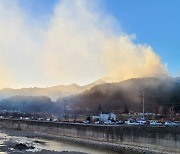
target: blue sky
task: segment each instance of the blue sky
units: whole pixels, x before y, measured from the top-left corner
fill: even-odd
[[[179,29],[180,25],[180,9],[179,11],[180,1],[178,0],[153,0],[149,1],[139,0],[102,0],[101,4],[104,10],[109,14],[115,17],[121,26],[124,32],[128,34],[136,34],[136,39],[133,41],[136,43],[146,44],[150,45],[153,49],[161,58],[163,63],[167,63],[169,72],[173,76],[180,76],[180,64],[179,60],[180,54],[180,42],[179,44],[180,37],[180,33]],[[30,15],[28,16],[37,20],[48,20],[53,13],[53,9],[56,4],[59,0],[35,0],[25,1],[19,0],[19,3],[24,10]]]

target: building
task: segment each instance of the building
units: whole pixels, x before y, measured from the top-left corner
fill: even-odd
[[[94,122],[95,121],[100,121],[102,123],[108,123],[109,121],[114,122],[112,121],[116,121],[116,115],[114,113],[102,112],[101,113],[99,116],[92,116]]]

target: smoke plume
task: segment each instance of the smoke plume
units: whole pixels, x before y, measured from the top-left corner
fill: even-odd
[[[133,36],[125,34],[121,29],[117,20],[106,12],[100,9],[102,4],[96,1],[76,0],[63,0],[58,2],[54,9],[54,12],[46,28],[42,27],[37,20],[35,25],[31,25],[27,14],[23,11],[16,1],[8,1],[0,0],[0,7],[0,58],[4,61],[1,65],[0,69],[1,77],[6,71],[8,82],[4,81],[0,83],[0,87],[8,86],[11,78],[15,82],[10,86],[31,86],[35,85],[40,86],[46,86],[54,84],[69,84],[73,82],[80,84],[86,84],[99,78],[110,76],[112,81],[119,81],[134,77],[163,76],[168,75],[167,69],[165,65],[161,63],[161,59],[153,50],[149,45],[139,44],[135,44],[133,41]]]
[[[103,62],[104,62],[107,69],[108,73],[112,80],[117,82],[118,81],[127,79],[131,78],[150,77],[154,77],[163,78],[167,77],[168,73],[167,72],[166,66],[161,63],[161,60],[159,56],[155,54],[155,53],[151,47],[146,45],[142,45],[140,44],[136,45],[132,42],[132,38],[130,36],[124,35],[126,36],[113,37],[113,35],[111,39],[107,39],[107,41],[103,47]]]

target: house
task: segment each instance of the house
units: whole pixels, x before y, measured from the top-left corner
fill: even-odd
[[[116,121],[116,115],[114,113],[102,112],[101,113],[99,116],[92,116],[93,121],[100,121],[102,123],[106,123],[110,121]]]
[[[100,117],[100,121],[102,122],[115,121],[116,121],[116,115],[113,113],[111,113],[101,112]]]

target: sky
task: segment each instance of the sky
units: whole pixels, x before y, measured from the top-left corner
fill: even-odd
[[[146,43],[152,46],[155,51],[161,58],[163,62],[168,64],[168,70],[172,76],[180,76],[180,65],[179,61],[180,53],[180,45],[178,40],[180,40],[180,32],[177,27],[180,27],[180,10],[178,9],[180,5],[180,1],[176,0],[170,1],[172,0],[153,0],[149,1],[139,0],[125,0],[127,1],[119,0],[113,0],[111,1],[107,1],[107,8],[111,13],[112,15],[116,17],[123,27],[124,31],[129,34],[135,33],[137,36],[135,42],[140,43]]]
[[[85,0],[19,0],[0,0],[0,73],[1,79],[0,84],[0,88],[9,87],[44,87],[62,84],[67,84],[76,83],[82,85],[87,84],[103,77],[110,77],[110,82],[116,82],[135,77],[145,77],[152,76],[156,77],[173,76],[173,77],[180,76],[179,49],[180,31],[177,30],[180,25],[180,13],[179,8],[180,2],[177,0],[154,0],[150,1],[138,0],[100,0],[102,1],[93,0],[89,1]]]

